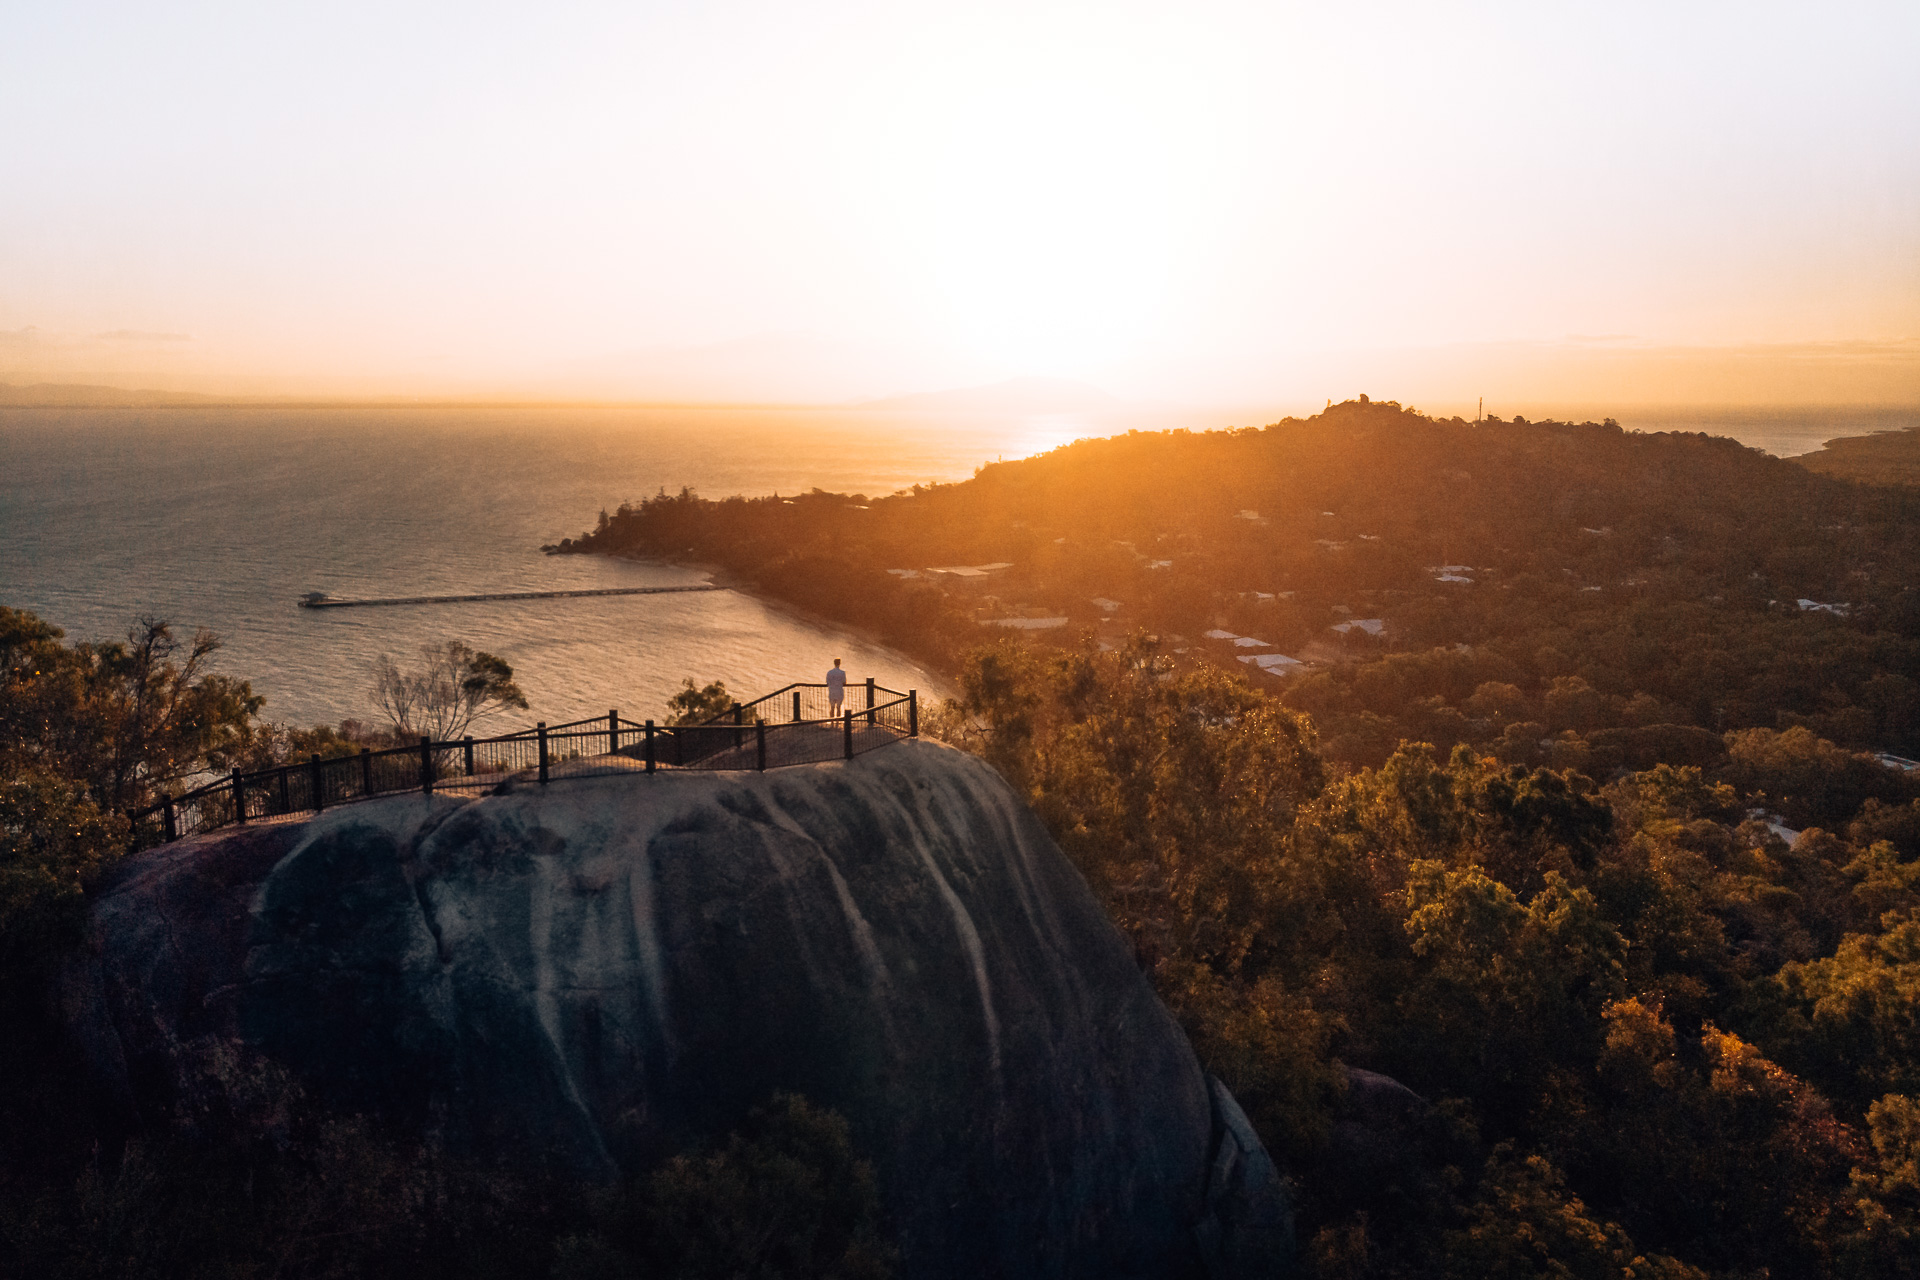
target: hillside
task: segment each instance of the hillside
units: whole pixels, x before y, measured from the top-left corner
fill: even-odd
[[[818,493],[709,501],[684,491],[625,508],[556,550],[699,560],[720,565],[768,593],[874,632],[924,657],[951,662],[974,643],[1010,633],[1047,643],[1092,632],[1105,644],[1144,628],[1190,663],[1219,662],[1267,683],[1314,716],[1331,755],[1352,764],[1380,764],[1401,738],[1478,743],[1518,761],[1610,766],[1716,750],[1706,739],[1737,728],[1806,726],[1847,746],[1920,755],[1920,559],[1920,493],[1849,484],[1714,436],[1626,433],[1613,424],[1435,420],[1396,405],[1359,400],[1260,429],[1128,434],[982,468],[971,481],[877,497]],[[1263,657],[1284,677],[1234,659]]]
[[[1796,462],[1821,475],[1873,484],[1920,486],[1920,429],[1903,430],[1829,440],[1822,450],[1796,458]]]
[[[215,398],[191,393],[134,389],[85,384],[63,384],[41,383],[22,385],[0,383],[0,406],[17,407],[84,407],[137,406],[214,403]]]

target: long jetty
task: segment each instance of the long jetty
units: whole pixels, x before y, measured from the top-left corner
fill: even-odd
[[[314,609],[502,601],[562,598],[620,596],[719,591],[726,588],[712,584],[563,590],[383,598],[334,598],[318,592],[301,597],[298,602],[301,607]]]

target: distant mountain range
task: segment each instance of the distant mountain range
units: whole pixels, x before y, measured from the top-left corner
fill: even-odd
[[[134,390],[98,385],[42,383],[16,386],[0,382],[0,406],[39,407],[86,407],[208,403],[220,398],[191,393],[150,390]]]

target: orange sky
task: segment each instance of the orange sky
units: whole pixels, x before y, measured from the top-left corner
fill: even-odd
[[[1909,3],[1472,5],[756,4],[154,6],[77,2],[11,10],[0,71],[0,381],[100,381],[216,391],[839,401],[1033,375],[1083,379],[1127,397],[1186,404],[1311,403],[1364,390],[1410,402],[1920,403],[1920,7]]]

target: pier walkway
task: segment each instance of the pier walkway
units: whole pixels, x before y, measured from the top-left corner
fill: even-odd
[[[727,588],[712,584],[691,584],[665,586],[559,590],[381,598],[335,598],[319,592],[309,593],[298,600],[299,607],[315,609],[502,601],[538,599],[644,595],[719,591]]]

